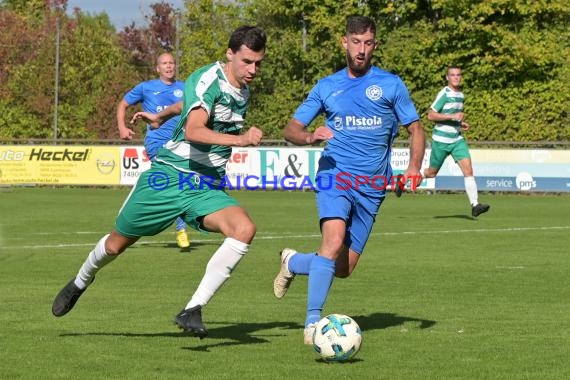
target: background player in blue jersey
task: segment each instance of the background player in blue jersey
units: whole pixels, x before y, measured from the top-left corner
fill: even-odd
[[[334,276],[343,278],[349,276],[355,268],[364,249],[380,206],[386,196],[385,188],[392,175],[390,160],[392,143],[398,134],[399,125],[405,126],[410,134],[410,162],[404,175],[419,184],[421,180],[420,168],[424,153],[425,136],[414,105],[409,96],[407,88],[399,77],[371,65],[372,55],[377,45],[375,22],[368,17],[352,16],[347,19],[346,32],[341,41],[346,53],[347,68],[318,81],[285,128],[284,133],[286,140],[298,146],[328,141],[319,162],[317,178],[331,177],[333,186],[317,187],[316,196],[322,239],[318,251],[302,254],[286,247],[281,253],[281,268],[274,281],[274,293],[277,298],[283,297],[295,275],[308,275],[308,299],[304,333],[304,344],[312,344],[312,337],[316,323],[320,318]],[[326,118],[325,126],[320,126],[312,133],[305,128],[322,112]],[[343,179],[342,186],[334,183],[340,174]],[[352,179],[352,185],[347,189],[346,178]]]
[[[139,83],[135,87],[128,91],[117,107],[116,113],[120,139],[130,140],[137,134],[133,130],[127,127],[125,121],[126,111],[128,107],[141,103],[143,111],[155,114],[171,105],[181,101],[183,97],[184,82],[175,79],[176,69],[176,64],[173,56],[167,52],[158,56],[156,63],[156,68],[159,78]],[[144,142],[146,152],[149,159],[153,160],[157,154],[160,147],[170,139],[180,117],[176,116],[170,119],[158,128],[154,128],[147,124]],[[176,218],[176,240],[179,248],[187,248],[190,244],[186,230],[186,226],[182,218]]]

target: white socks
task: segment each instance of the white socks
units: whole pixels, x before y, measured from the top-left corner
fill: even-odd
[[[471,177],[465,177],[464,180],[465,189],[471,205],[474,206],[478,204],[478,192],[476,183],[475,179],[472,175]]]
[[[213,255],[206,266],[206,271],[196,291],[187,305],[186,309],[199,305],[204,306],[230,277],[231,273],[235,268],[244,255],[248,252],[249,244],[246,244],[232,238],[226,238],[223,243]],[[115,259],[117,255],[108,255],[105,250],[105,243],[109,235],[105,235],[90,253],[80,269],[74,281],[75,285],[80,289],[84,289],[91,284],[96,273],[104,266]]]
[[[196,291],[187,305],[185,309],[189,309],[198,305],[205,306],[218,290],[230,277],[231,273],[235,268],[244,255],[248,252],[249,245],[232,238],[226,238],[223,243],[213,255],[206,266],[206,271]]]
[[[74,282],[77,287],[81,289],[84,289],[91,284],[96,273],[104,266],[116,258],[116,255],[112,256],[108,255],[105,250],[105,243],[109,235],[107,234],[101,239],[90,253],[79,271]]]

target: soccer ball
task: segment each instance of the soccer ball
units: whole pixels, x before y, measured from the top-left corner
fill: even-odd
[[[341,362],[346,361],[354,357],[361,347],[362,339],[362,335],[360,327],[351,317],[340,314],[331,314],[321,319],[317,324],[313,337],[313,346],[315,350],[325,361],[334,362]]]

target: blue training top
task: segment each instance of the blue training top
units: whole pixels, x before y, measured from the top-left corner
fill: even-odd
[[[313,87],[307,98],[296,111],[293,117],[306,126],[310,124],[319,114],[324,113],[326,117],[326,126],[334,132],[334,137],[328,141],[322,156],[325,161],[321,161],[319,171],[332,168],[355,175],[373,176],[378,175],[390,179],[392,175],[390,162],[392,142],[398,134],[398,124],[407,125],[419,119],[416,109],[403,82],[398,76],[373,66],[363,77],[350,78],[346,68],[322,79]]]
[[[176,81],[172,84],[167,84],[158,79],[154,79],[140,83],[133,88],[124,96],[124,100],[131,106],[142,102],[142,107],[143,111],[155,114],[158,113],[169,106],[182,100],[183,98],[184,82],[180,81]],[[171,138],[174,130],[178,123],[180,116],[178,115],[168,120],[157,129],[152,129],[148,124],[144,142],[148,155],[150,159],[154,158],[159,148]]]

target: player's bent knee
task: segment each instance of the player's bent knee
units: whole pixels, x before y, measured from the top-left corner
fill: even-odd
[[[119,234],[113,231],[109,236],[105,242],[105,252],[107,255],[114,256],[118,255],[122,253],[130,246],[138,240],[138,238],[129,238]]]
[[[354,266],[339,266],[338,263],[335,269],[335,277],[343,279],[346,278],[350,277],[354,269]]]
[[[248,244],[252,241],[255,236],[256,232],[256,225],[252,222],[240,224],[235,227],[231,235],[234,236],[228,236],[237,240]]]
[[[110,256],[115,256],[119,255],[125,251],[127,247],[123,248],[112,246],[106,246],[105,249],[105,253]]]
[[[344,240],[342,237],[338,236],[333,236],[335,237],[330,237],[328,240],[327,245],[332,251],[337,252],[341,252],[344,246]]]

